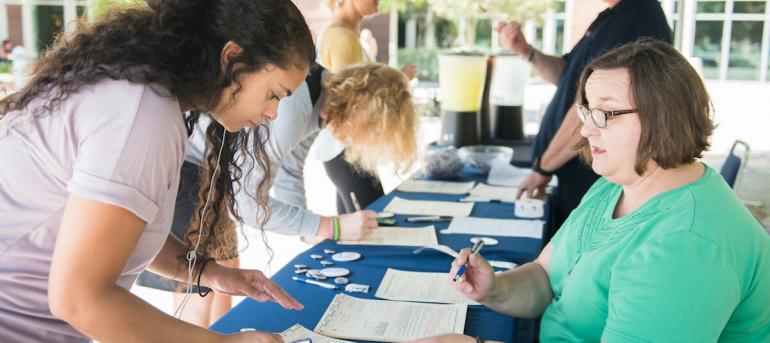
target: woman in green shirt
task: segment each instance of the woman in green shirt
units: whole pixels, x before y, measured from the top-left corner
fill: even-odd
[[[641,40],[615,49],[591,62],[582,73],[577,100],[583,140],[577,145],[595,172],[602,176],[592,187],[536,261],[496,276],[483,257],[470,255],[466,248],[454,262],[450,276],[464,263],[470,264],[463,280],[452,284],[463,294],[499,312],[518,317],[534,318],[542,315],[540,341],[673,342],[767,342],[770,338],[770,236],[751,215],[717,172],[696,160],[708,146],[708,138],[713,130],[710,100],[700,77],[680,53],[662,41]],[[476,342],[472,337],[452,335],[436,337],[430,341]]]

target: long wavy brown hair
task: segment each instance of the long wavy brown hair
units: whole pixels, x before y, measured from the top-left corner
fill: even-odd
[[[91,25],[80,23],[79,29],[73,33],[59,36],[52,48],[39,58],[32,68],[29,82],[24,88],[0,100],[0,118],[10,111],[25,111],[37,116],[46,115],[54,111],[72,94],[84,86],[108,79],[147,84],[160,94],[172,97],[193,108],[186,116],[187,129],[192,131],[200,115],[209,111],[218,103],[224,89],[234,84],[236,89],[229,101],[234,100],[241,88],[239,81],[243,74],[257,71],[270,64],[285,69],[292,67],[307,69],[315,59],[315,52],[310,32],[299,10],[288,0],[148,0],[149,5],[117,10],[107,14],[102,20]],[[255,167],[268,168],[263,146],[266,130],[253,130],[254,154],[250,152],[246,131],[226,136],[217,174],[213,181],[211,176],[217,168],[217,155],[222,143],[224,127],[213,121],[206,131],[208,152],[204,165],[195,214],[188,230],[188,242],[195,247],[198,227],[202,228],[199,252],[218,259],[232,257],[235,238],[234,221],[242,222],[235,205],[234,195],[243,171]],[[221,65],[221,50],[229,40],[243,47],[243,52]],[[263,210],[268,214],[266,180],[258,185],[255,199]],[[204,223],[200,223],[205,201],[212,186],[211,199]],[[27,108],[34,99],[46,99],[39,107]],[[235,161],[236,150],[245,158]],[[265,222],[255,224],[261,229]]]

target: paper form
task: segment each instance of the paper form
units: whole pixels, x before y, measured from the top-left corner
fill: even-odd
[[[531,171],[530,169],[518,168],[507,163],[494,163],[491,168],[486,182],[492,185],[505,186],[517,187]]]
[[[293,342],[301,339],[310,338],[313,343],[354,343],[349,341],[332,338],[323,336],[315,333],[306,328],[299,324],[295,324],[295,325],[284,331],[280,335],[285,342]]]
[[[515,202],[516,198],[516,193],[519,188],[513,187],[508,187],[492,186],[480,183],[470,191],[470,195],[483,198],[487,198],[493,200],[499,200],[505,202]],[[521,196],[526,198],[526,193]]]
[[[454,217],[448,228],[440,233],[455,234],[464,234],[483,235],[513,237],[520,237],[541,239],[544,221],[540,220],[525,220],[497,219],[470,217]]]
[[[516,187],[523,181],[532,170],[528,168],[519,168],[506,163],[496,163],[492,165],[487,181],[491,185]],[[553,187],[558,186],[558,179],[554,176],[548,184],[548,186]]]
[[[479,305],[473,300],[467,298],[448,284],[450,277],[447,273],[402,271],[388,268],[376,292],[375,297],[383,299],[405,301],[457,304]]]
[[[467,310],[467,304],[431,304],[394,301],[361,299],[342,294],[337,294],[320,320],[314,331],[320,334],[332,337],[355,340],[364,340],[390,342],[400,342],[449,333],[463,334]]]
[[[452,182],[440,181],[418,180],[409,179],[400,184],[397,189],[398,191],[407,192],[437,193],[442,194],[467,194],[473,187],[475,183],[474,181],[466,182]]]
[[[395,227],[380,227],[372,231],[372,233],[360,241],[340,241],[336,244],[347,245],[377,245],[400,246],[414,246],[437,245],[438,243],[435,227],[433,225],[419,228]]]
[[[383,211],[401,214],[416,215],[420,215],[457,216],[470,216],[474,203],[467,203],[440,201],[431,201],[409,200],[398,197],[394,197]]]

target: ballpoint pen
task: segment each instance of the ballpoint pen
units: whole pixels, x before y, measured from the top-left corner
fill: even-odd
[[[478,255],[479,252],[484,245],[484,241],[482,240],[477,240],[474,244],[470,252],[474,255]],[[457,282],[463,275],[467,268],[467,263],[463,265],[462,265],[455,275],[453,279],[454,282]]]
[[[420,217],[409,217],[405,219],[408,222],[413,223],[428,222],[447,221],[452,220],[452,217],[448,216],[424,216]]]
[[[353,204],[355,210],[357,211],[361,211],[362,209],[355,194],[355,192],[350,192],[350,197]]]
[[[318,286],[332,290],[334,290],[339,289],[339,288],[331,284],[326,283],[318,281],[312,280],[307,279],[295,276],[291,279],[301,282]]]

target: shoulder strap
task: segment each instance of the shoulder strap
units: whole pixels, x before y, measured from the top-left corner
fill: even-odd
[[[306,82],[308,86],[312,104],[314,107],[320,95],[322,88],[322,77],[325,70],[321,65],[315,64],[311,69],[310,74],[306,77]]]

